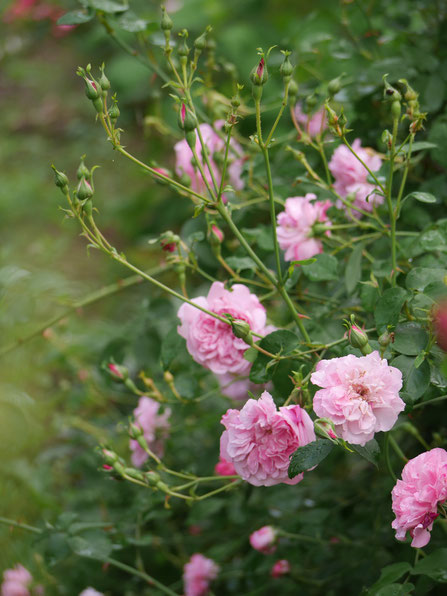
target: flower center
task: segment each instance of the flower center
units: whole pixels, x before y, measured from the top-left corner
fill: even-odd
[[[355,392],[356,396],[366,401],[368,401],[369,393],[369,389],[363,385],[359,383],[354,383],[352,386],[353,391]]]

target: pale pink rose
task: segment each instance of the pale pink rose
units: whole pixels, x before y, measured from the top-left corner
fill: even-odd
[[[193,154],[185,138],[177,143],[174,147],[176,154],[176,172],[179,177],[185,174],[191,179],[191,188],[197,192],[206,192],[206,186],[201,176],[199,169],[192,164]],[[221,174],[220,167],[216,164],[215,155],[219,155],[223,161],[225,154],[225,143],[216,133],[210,125],[205,123],[200,125],[200,130],[205,144],[207,148],[211,166],[213,172],[218,186],[221,180]],[[240,157],[244,151],[236,140],[232,138],[230,142],[229,161],[227,167],[227,172],[229,184],[236,190],[241,190],[244,184],[241,178],[242,168],[244,159]],[[196,131],[196,150],[205,174],[207,180],[211,187],[213,186],[211,174],[202,156],[202,147]],[[222,128],[225,121],[221,120],[214,123],[214,127],[218,130]]]
[[[309,136],[313,138],[322,133],[327,127],[326,110],[322,107],[312,114],[308,114],[304,113],[300,103],[297,103],[295,107],[295,116],[297,120],[302,126],[304,130]]]
[[[383,197],[375,192],[376,187],[372,184],[367,182],[368,172],[361,162],[357,159],[345,145],[340,145],[334,152],[329,163],[329,168],[335,179],[334,185],[334,189],[342,198],[346,198],[350,194],[355,193],[355,197],[353,205],[368,211],[372,211],[374,205],[377,206],[383,202]],[[356,139],[352,144],[353,149],[371,171],[375,172],[380,169],[382,163],[380,158],[371,148],[361,148],[361,139]],[[336,206],[342,207],[340,200]],[[358,217],[362,215],[357,212]]]
[[[27,569],[20,564],[17,564],[14,568],[5,570],[3,574],[3,582],[1,586],[1,596],[30,596],[30,593],[28,589],[29,584],[31,583],[33,578]]]
[[[387,361],[380,358],[379,353],[376,351],[361,358],[353,355],[320,361],[311,377],[312,383],[322,388],[315,393],[312,407],[319,417],[328,418],[333,421],[336,435],[353,444],[364,445],[373,438],[376,432],[390,430],[396,422],[399,413],[404,410],[405,404],[399,396],[399,391],[402,386],[402,372],[396,368],[388,365]]]
[[[324,223],[330,227],[331,223],[328,219],[326,213],[328,209],[331,205],[331,201],[315,201],[316,195],[312,193],[308,193],[303,197],[295,197],[287,198],[285,202],[285,210],[278,215],[277,220],[277,236],[279,245],[281,249],[286,251],[284,257],[285,261],[304,260],[310,258],[317,254],[323,252],[322,242],[318,239],[314,237],[313,228],[314,224],[319,223]],[[326,235],[330,235],[330,231],[326,231]]]
[[[241,410],[229,409],[220,420],[226,429],[221,436],[220,453],[223,458],[233,463],[238,474],[249,483],[256,486],[270,486],[281,483],[296,484],[302,480],[303,473],[292,479],[288,478],[289,457],[297,448],[315,440],[313,423],[307,412],[297,405],[280,407],[278,411],[270,393],[264,391],[259,400],[249,399]]]
[[[214,469],[215,473],[221,476],[230,476],[237,475],[236,471],[233,464],[232,463],[227,461],[223,458],[220,455],[219,460],[220,461],[216,464]]]
[[[159,456],[163,456],[163,441],[168,437],[170,428],[169,419],[171,411],[168,407],[163,413],[159,413],[160,404],[154,400],[143,395],[139,400],[137,408],[133,412],[135,420],[135,424],[142,429],[144,437],[146,440],[150,449]],[[132,454],[131,458],[134,466],[139,467],[146,461],[148,455],[141,447],[135,439],[130,439],[130,447]]]
[[[447,498],[447,452],[440,448],[434,448],[408,461],[402,472],[402,480],[398,480],[392,491],[392,507],[396,517],[392,524],[392,528],[396,530],[396,540],[404,541],[408,530],[412,538],[411,547],[422,548],[430,541],[433,522],[438,515],[438,504],[443,503]]]
[[[85,589],[78,595],[81,596],[104,596],[103,593],[100,592],[91,587],[89,587]]]
[[[258,530],[252,533],[249,538],[250,543],[253,548],[264,554],[271,554],[276,550],[277,532],[274,527],[270,526],[263,526]]]
[[[231,326],[201,311],[189,304],[185,303],[180,307],[177,316],[181,319],[181,324],[178,328],[179,334],[186,339],[187,349],[195,361],[219,375],[228,373],[239,374],[244,374],[248,372],[251,364],[242,356],[249,346],[244,341],[233,334]],[[266,324],[266,311],[255,295],[250,293],[249,289],[241,284],[234,284],[231,291],[226,290],[222,282],[214,282],[211,286],[207,297],[201,296],[191,301],[221,316],[227,313],[238,319],[242,319],[248,323],[252,332],[263,335]]]
[[[291,569],[289,561],[285,559],[281,559],[283,560],[278,560],[273,566],[270,573],[273,578],[278,578],[282,576],[290,573],[290,569]]]
[[[216,578],[219,570],[219,568],[212,560],[207,558],[201,554],[197,553],[192,555],[188,563],[185,564],[183,577],[185,588],[185,596],[204,596],[208,593],[210,582]]]

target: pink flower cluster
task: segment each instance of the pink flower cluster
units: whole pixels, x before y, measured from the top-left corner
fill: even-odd
[[[326,225],[332,225],[326,214],[327,210],[331,205],[331,201],[315,201],[316,195],[312,193],[308,193],[303,197],[295,197],[287,198],[285,202],[285,210],[278,215],[277,220],[277,236],[279,245],[281,249],[286,251],[284,257],[286,261],[304,260],[322,252],[323,250],[322,242],[314,236],[313,227],[316,223],[326,223]],[[330,231],[326,231],[326,235],[330,235]]]
[[[163,440],[168,437],[170,427],[169,420],[171,411],[168,407],[161,415],[159,412],[160,404],[154,400],[143,395],[139,400],[137,408],[133,412],[135,420],[135,424],[142,429],[144,437],[152,451],[161,457],[163,453]],[[132,462],[134,466],[139,467],[146,461],[148,455],[135,439],[130,439],[130,448],[132,452]]]
[[[209,585],[217,576],[219,568],[211,559],[207,558],[199,553],[192,555],[188,563],[185,564],[183,577],[185,588],[185,596],[205,596],[209,590]]]
[[[309,136],[313,138],[322,133],[327,127],[327,121],[325,109],[322,107],[317,111],[312,114],[307,114],[303,112],[300,102],[295,105],[295,116],[298,123],[302,125],[305,131]]]
[[[182,323],[178,328],[179,334],[186,339],[187,348],[194,360],[218,375],[223,375],[228,373],[237,374],[245,374],[250,367],[250,363],[242,357],[248,346],[244,340],[236,337],[233,333],[231,326],[207,314],[184,302],[177,313]],[[242,319],[248,323],[252,331],[263,335],[266,325],[266,311],[255,295],[250,293],[249,289],[241,284],[235,284],[230,291],[225,289],[222,282],[213,282],[207,297],[201,296],[191,301],[219,315],[231,314],[235,319]]]
[[[20,564],[17,564],[14,568],[5,570],[3,574],[3,582],[1,586],[1,596],[29,596],[30,592],[28,588],[31,583],[33,578],[27,569]]]
[[[206,192],[206,187],[199,170],[193,163],[193,153],[186,140],[184,139],[177,143],[174,147],[176,155],[176,172],[178,176],[187,175],[191,180],[191,188],[197,192]],[[205,123],[200,125],[200,130],[204,143],[207,147],[211,168],[215,177],[217,184],[221,183],[221,174],[216,162],[216,155],[220,155],[223,160],[225,152],[225,143],[210,125]],[[227,167],[227,171],[230,185],[236,190],[241,190],[244,185],[241,177],[243,161],[241,157],[243,151],[237,140],[233,139],[230,142],[229,163]],[[202,147],[196,131],[196,150],[207,181],[211,187],[213,186],[211,174],[203,158],[202,151]],[[214,123],[214,128],[218,130],[222,128],[225,121],[221,120]]]
[[[17,0],[6,10],[3,18],[4,22],[9,23],[22,20],[31,20],[36,21],[49,20],[53,23],[52,28],[53,35],[58,37],[66,34],[76,27],[76,25],[57,25],[57,21],[65,12],[62,8],[58,7],[54,4],[43,2],[39,0]]]
[[[381,359],[377,351],[360,358],[352,355],[320,361],[311,377],[312,383],[322,388],[315,393],[313,404],[314,410],[319,417],[326,417],[333,421],[337,435],[352,444],[364,445],[373,438],[375,432],[391,430],[396,421],[399,413],[404,410],[405,404],[399,396],[399,391],[402,386],[402,372],[396,368],[389,366],[386,360]]]
[[[447,452],[440,448],[435,448],[408,461],[402,472],[402,480],[398,480],[392,492],[392,507],[396,517],[391,526],[396,530],[396,540],[404,541],[408,530],[412,538],[411,547],[422,548],[429,542],[431,537],[430,533],[434,521],[438,515],[438,505],[447,500]]]
[[[329,163],[329,168],[335,179],[334,189],[343,199],[352,194],[356,195],[353,202],[355,216],[362,217],[361,213],[355,210],[355,206],[371,213],[372,209],[383,202],[383,196],[377,194],[377,187],[367,181],[368,171],[351,151],[344,145],[340,145],[334,152]],[[353,142],[352,147],[355,152],[373,173],[380,169],[382,163],[380,158],[371,148],[361,148],[361,139],[357,139]],[[341,200],[337,206],[342,207]]]
[[[269,525],[262,527],[258,530],[252,533],[249,538],[250,543],[253,548],[264,554],[269,554],[273,553],[276,549],[277,536],[277,532],[274,527]]]
[[[296,484],[302,480],[303,473],[292,479],[288,478],[289,457],[297,448],[315,440],[313,421],[299,405],[280,407],[278,411],[271,395],[266,390],[258,400],[249,399],[241,410],[229,409],[220,420],[226,429],[221,436],[220,451],[221,457],[234,464],[236,472],[245,480],[254,486],[270,486],[281,483]]]

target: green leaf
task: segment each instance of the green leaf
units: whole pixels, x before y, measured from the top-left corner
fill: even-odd
[[[356,453],[377,467],[378,467],[378,458],[380,454],[380,448],[376,440],[374,438],[363,446],[350,444],[349,445]]]
[[[362,244],[358,244],[351,253],[351,254],[348,260],[345,272],[345,284],[348,294],[351,294],[355,289],[358,283],[361,279],[361,265],[363,246]]]
[[[227,263],[230,267],[238,272],[245,269],[254,270],[258,269],[256,263],[249,257],[242,257],[232,256],[225,259]]]
[[[162,366],[165,371],[169,369],[173,361],[178,354],[184,347],[184,338],[180,336],[176,328],[172,328],[168,333],[162,341],[160,358]]]
[[[146,31],[147,27],[150,24],[146,20],[139,18],[136,14],[131,11],[128,11],[118,17],[117,22],[120,28],[126,31],[134,33]]]
[[[438,582],[447,583],[447,548],[443,548],[435,551],[417,562],[412,572],[415,575],[426,575]]]
[[[445,237],[439,230],[431,229],[421,234],[419,241],[421,247],[427,252],[432,251],[441,251],[445,252],[447,249],[446,244]]]
[[[381,570],[381,574],[378,580],[368,591],[368,596],[375,596],[380,589],[390,585],[400,578],[405,574],[412,570],[411,565],[407,562],[400,562],[389,565],[385,567]]]
[[[96,10],[99,10],[106,13],[112,13],[112,14],[116,13],[125,12],[129,8],[128,4],[124,4],[116,2],[112,0],[88,0],[89,5]]]
[[[413,192],[407,195],[406,195],[402,201],[402,202],[408,199],[412,198],[420,202],[425,203],[436,203],[436,197],[430,193],[422,192]]]
[[[293,478],[299,474],[319,464],[330,452],[334,446],[332,442],[326,439],[320,439],[298,448],[292,455],[288,470],[288,474],[289,478]]]
[[[424,394],[428,387],[430,382],[430,367],[427,361],[425,359],[416,369],[415,364],[416,359],[405,355],[401,355],[394,359],[390,364],[402,371],[403,377],[403,388],[402,390],[406,395],[402,397],[409,397],[404,401],[410,401],[411,404]]]
[[[262,339],[259,346],[273,354],[280,354],[285,355],[289,354],[300,345],[300,338],[292,332],[287,330],[279,330],[271,333]],[[276,365],[268,366],[272,361],[269,357],[258,352],[257,357],[252,366],[250,372],[250,380],[255,383],[260,384],[265,383],[272,378],[274,371]]]
[[[438,146],[434,143],[425,141],[419,141],[421,142],[417,142],[413,143],[412,147],[412,151],[413,153],[422,150],[435,148]],[[409,144],[407,144],[402,147],[400,152],[406,153],[409,149]]]
[[[361,284],[360,297],[362,306],[366,312],[373,312],[377,302],[380,296],[377,288],[371,285],[367,284]]]
[[[405,282],[407,289],[412,290],[423,291],[428,284],[434,282],[444,282],[447,278],[447,270],[442,268],[432,268],[416,267],[409,272],[406,278]]]
[[[66,13],[60,17],[57,21],[57,25],[75,25],[82,24],[88,22],[92,20],[94,16],[94,12],[90,10],[87,12],[80,10],[71,11]]]
[[[409,297],[408,292],[404,289],[400,287],[395,287],[393,288],[387,289],[379,299],[375,308],[374,315],[377,329],[379,333],[385,330],[388,325],[396,325],[398,321],[399,315],[403,305]]]
[[[244,353],[244,359],[252,363],[256,360],[258,353],[259,353],[257,349],[253,347],[249,347]]]
[[[309,265],[303,265],[302,268],[303,272],[310,281],[328,281],[338,279],[338,261],[334,256],[324,253],[316,255],[315,262]]]
[[[405,584],[400,584],[394,583],[386,586],[379,590],[376,594],[376,596],[404,596],[410,593],[414,590],[414,585],[409,583]]]
[[[67,539],[70,547],[74,553],[80,556],[103,561],[108,557],[112,549],[112,545],[108,537],[102,532],[93,531],[89,532],[85,532],[82,537],[80,536],[74,536]]]
[[[420,324],[413,322],[405,322],[397,326],[395,330],[394,340],[392,344],[393,349],[402,354],[416,356],[427,346],[428,338],[428,334],[422,327]]]

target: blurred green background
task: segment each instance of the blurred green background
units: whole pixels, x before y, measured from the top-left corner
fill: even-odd
[[[94,448],[102,440],[106,440],[132,408],[133,400],[116,389],[101,372],[100,363],[109,355],[123,358],[133,370],[145,369],[150,376],[157,376],[160,338],[167,333],[166,319],[175,315],[174,306],[146,284],[135,284],[66,316],[48,331],[10,349],[12,345],[89,293],[126,276],[125,271],[92,250],[88,255],[76,224],[63,216],[64,198],[54,185],[51,163],[74,179],[80,156],[87,153],[87,165],[100,164],[95,180],[100,221],[109,238],[143,269],[159,266],[164,256],[147,241],[165,229],[179,230],[192,209],[111,150],[87,100],[76,67],[91,62],[96,69],[104,60],[109,79],[119,98],[124,142],[135,154],[173,169],[173,144],[178,140],[173,105],[159,79],[110,39],[96,19],[61,35],[51,18],[41,18],[35,8],[44,3],[20,3],[1,0],[2,20],[0,27],[0,197],[0,516],[31,523],[44,519],[54,523],[56,516],[77,508],[86,519],[97,519],[101,496],[109,487],[97,470],[99,464]],[[345,104],[350,122],[365,144],[379,147],[382,127],[381,76],[388,72],[392,82],[405,77],[421,94],[422,109],[430,112],[428,139],[437,143],[440,150],[427,156],[431,174],[427,189],[446,195],[442,180],[447,166],[447,117],[445,111],[447,74],[446,3],[441,0],[371,0],[367,1],[303,0],[178,0],[178,10],[172,14],[176,29],[188,27],[192,39],[211,23],[217,45],[215,79],[221,92],[230,96],[233,90],[232,76],[247,87],[248,75],[256,60],[256,48],[274,45],[292,50],[302,99],[314,92],[321,103],[324,99],[322,83],[345,73],[346,86],[338,98]],[[45,566],[31,535],[0,525],[0,572],[18,561],[38,569],[45,579]],[[159,2],[130,1],[133,12],[150,23],[159,23]],[[275,106],[280,99],[281,78],[273,73],[265,98]],[[117,37],[131,44],[138,44],[133,33],[116,24]],[[75,2],[52,2],[53,14],[79,8]],[[152,38],[154,55],[162,63],[159,34],[154,24]],[[411,217],[422,227],[428,221],[422,209],[417,207]],[[251,116],[241,122],[240,131],[248,136],[254,130]],[[281,55],[273,52],[270,65],[272,73],[280,63]],[[120,508],[124,495],[117,489],[112,507]],[[160,118],[165,118],[173,134],[159,129]],[[290,133],[290,120],[284,117],[280,133]],[[71,581],[83,588],[73,568]],[[215,447],[205,446],[214,456]],[[64,549],[56,544],[55,554]]]

